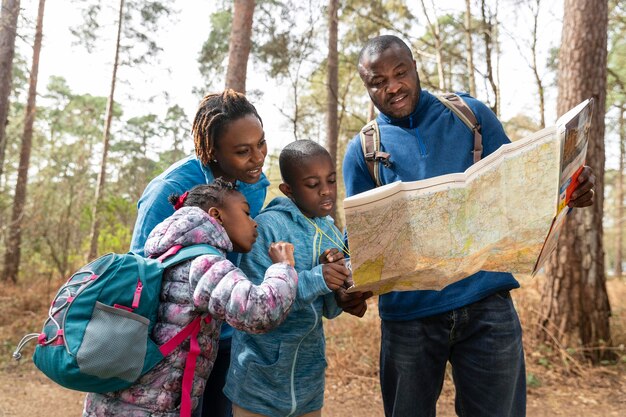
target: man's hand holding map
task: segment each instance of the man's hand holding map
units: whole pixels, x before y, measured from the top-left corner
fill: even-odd
[[[396,182],[346,199],[344,204],[355,287],[348,291],[372,291],[376,293],[421,289],[437,290],[481,270],[521,273],[536,273],[555,246],[561,226],[568,210],[567,203],[585,160],[589,124],[591,120],[592,100],[586,100],[557,120],[556,125],[542,130],[521,140],[503,146],[462,173],[445,175],[415,182]]]

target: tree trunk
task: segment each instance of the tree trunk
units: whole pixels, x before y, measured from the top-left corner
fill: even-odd
[[[558,94],[557,113],[562,114],[585,99],[593,96],[595,104],[587,154],[587,164],[591,166],[596,177],[595,204],[590,208],[576,209],[569,215],[561,234],[559,244],[549,260],[546,283],[542,296],[541,316],[542,340],[555,341],[562,347],[582,347],[585,355],[594,362],[611,357],[610,352],[601,348],[611,343],[609,323],[610,309],[606,288],[604,265],[602,216],[603,212],[604,138],[605,127],[604,123],[607,76],[607,32],[608,6],[606,0],[565,0],[562,42],[559,55]]]
[[[16,184],[8,242],[6,248],[3,281],[11,280],[16,283],[19,270],[21,251],[21,229],[24,219],[24,210],[26,198],[28,171],[32,144],[33,126],[36,114],[36,96],[39,61],[43,34],[43,20],[45,4],[45,0],[39,0],[38,13],[33,51],[33,57],[29,83],[29,90],[25,118],[17,180]]]
[[[623,188],[624,173],[625,145],[624,141],[626,140],[624,126],[624,104],[622,103],[619,109],[619,164],[619,169],[617,175],[616,210],[616,229],[617,227],[616,242],[615,271],[615,277],[621,278],[623,273],[622,268],[623,219],[624,211],[623,206],[624,186]]]
[[[421,0],[421,5],[430,30],[434,40],[435,46],[434,44],[437,65],[438,79],[438,87],[440,91],[445,92],[447,91],[447,86],[444,72],[443,67],[444,66],[443,59],[443,43],[441,38],[438,20],[437,16],[435,15],[433,20],[431,23],[430,17],[426,8],[425,4],[423,0]],[[434,10],[434,4],[433,7]]]
[[[328,7],[328,23],[329,27],[328,40],[327,81],[327,93],[326,136],[327,138],[326,147],[330,154],[335,167],[337,167],[338,120],[338,23],[338,0],[329,0]],[[336,206],[334,206],[332,211],[331,216],[336,219]]]
[[[483,22],[483,35],[485,46],[485,55],[487,71],[487,78],[492,88],[494,95],[494,102],[490,109],[499,117],[498,87],[495,82],[492,61],[492,48],[494,40],[492,35],[493,33],[493,29],[492,16],[487,16],[485,0],[481,0],[481,11]]]
[[[246,93],[246,84],[247,64],[251,46],[251,34],[255,4],[255,0],[234,0],[233,17],[230,37],[228,65],[227,69],[225,86],[239,92]]]
[[[9,106],[9,99],[11,94],[12,80],[12,71],[15,48],[15,44],[17,23],[20,7],[20,0],[2,0],[2,8],[0,18],[0,178],[4,170],[4,166],[5,154],[8,140],[6,136],[6,127],[8,118]]]
[[[536,7],[533,11],[533,28],[531,48],[532,56],[532,62],[531,66],[537,87],[539,100],[540,125],[541,129],[545,127],[545,104],[544,89],[542,80],[539,74],[537,59],[538,24],[538,19],[541,0],[536,0]]]
[[[466,0],[465,27],[466,53],[466,57],[468,77],[469,87],[469,92],[472,97],[476,97],[475,67],[473,61],[473,49],[471,21],[471,13],[470,0]]]
[[[90,237],[90,247],[88,256],[88,260],[92,260],[97,256],[98,250],[99,224],[99,209],[106,182],[106,171],[107,157],[110,139],[110,131],[113,115],[115,84],[116,86],[116,76],[119,63],[119,56],[120,42],[123,23],[123,18],[124,0],[120,0],[116,45],[115,48],[115,55],[109,96],[108,99],[105,120],[105,126],[103,138],[103,147],[101,163],[96,188],[94,203],[92,210],[92,219]]]

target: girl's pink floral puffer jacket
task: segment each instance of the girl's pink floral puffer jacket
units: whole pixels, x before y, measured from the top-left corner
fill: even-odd
[[[237,329],[254,333],[266,332],[278,326],[286,317],[295,298],[297,286],[297,274],[292,267],[284,263],[272,265],[266,272],[264,282],[257,286],[253,285],[242,272],[223,256],[204,255],[173,267],[164,272],[158,318],[152,336],[156,343],[163,344],[199,314],[209,313],[212,318],[210,324],[203,323],[198,339],[202,352],[197,361],[192,392],[194,409],[197,404],[215,360],[221,324],[224,320]],[[120,391],[103,394],[89,393],[85,399],[84,416],[169,417],[178,416],[181,399],[181,386],[184,367],[189,348],[188,339],[149,372],[144,375],[130,388]],[[199,243],[209,243],[224,253],[232,251],[232,244],[222,226],[204,211],[196,207],[183,207],[156,227],[149,236],[145,246],[146,256],[160,255],[175,245],[187,246]]]

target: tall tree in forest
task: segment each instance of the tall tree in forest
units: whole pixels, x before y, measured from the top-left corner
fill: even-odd
[[[490,107],[494,112],[495,114],[499,116],[499,101],[500,92],[499,87],[496,82],[492,52],[494,46],[498,41],[494,34],[496,33],[497,17],[497,13],[493,13],[486,4],[486,0],[481,0],[482,32],[484,41],[486,68],[486,78],[490,85],[494,95],[494,100]]]
[[[45,5],[45,0],[39,0],[37,20],[29,85],[29,89],[22,140],[18,173],[12,209],[12,214],[5,254],[4,270],[2,276],[3,281],[11,280],[16,283],[19,270],[21,250],[21,236],[24,219],[24,209],[26,200],[27,184],[33,133],[33,127],[36,111],[37,80],[38,76],[39,62],[43,33],[43,21]]]
[[[538,58],[538,54],[539,38],[541,31],[539,24],[539,20],[541,8],[541,0],[523,0],[515,4],[518,8],[519,18],[526,22],[529,17],[523,12],[526,8],[530,14],[530,19],[532,22],[529,41],[523,40],[524,45],[521,44],[524,36],[518,32],[511,33],[510,36],[517,48],[520,54],[532,72],[537,90],[537,94],[539,101],[538,111],[539,113],[539,123],[538,127],[545,128],[545,89],[544,82],[540,73]],[[530,56],[528,56],[527,48],[530,52]]]
[[[608,49],[607,64],[608,68],[607,87],[607,109],[611,106],[616,109],[618,122],[609,124],[617,127],[617,139],[619,143],[619,166],[615,183],[615,206],[614,211],[615,219],[614,226],[616,230],[615,237],[615,276],[621,277],[623,273],[622,264],[623,257],[624,195],[624,171],[626,159],[626,122],[625,118],[626,106],[626,18],[626,4],[618,0],[609,0],[608,35]]]
[[[438,87],[440,91],[447,91],[448,88],[446,84],[446,80],[444,75],[443,48],[443,43],[442,36],[439,24],[439,20],[435,12],[433,12],[434,16],[435,17],[431,18],[424,2],[424,0],[421,0],[422,9],[426,19],[430,34],[434,42],[434,50],[436,61]],[[431,0],[432,9],[434,10],[434,4]]]
[[[90,234],[90,246],[88,255],[88,259],[92,259],[96,258],[98,251],[99,223],[99,207],[101,202],[106,180],[106,168],[108,152],[110,144],[110,138],[111,124],[113,116],[114,96],[117,77],[117,72],[119,64],[120,47],[120,43],[122,32],[124,12],[124,0],[120,0],[118,17],[117,34],[115,45],[115,50],[110,87],[105,118],[105,125],[103,137],[103,147],[99,173],[96,188],[94,202],[92,209],[92,220]]]
[[[225,86],[245,94],[246,88],[247,64],[252,42],[251,37],[253,19],[255,4],[255,0],[234,0],[233,15],[229,46],[228,59],[228,63]]]
[[[615,214],[616,221],[615,226],[617,229],[616,237],[615,276],[621,277],[623,273],[622,266],[623,252],[622,245],[623,239],[624,193],[624,170],[626,149],[625,148],[626,135],[625,122],[625,105],[622,101],[618,106],[619,114],[618,132],[619,148],[619,166],[617,174]]]
[[[114,96],[118,74],[118,67],[122,65],[135,66],[145,63],[150,59],[155,57],[161,49],[153,39],[154,35],[164,26],[161,18],[170,15],[171,11],[168,4],[172,0],[120,0],[116,13],[117,19],[115,50],[109,98],[105,120],[105,127],[103,135],[103,147],[92,212],[92,220],[88,258],[93,259],[98,254],[99,216],[100,204],[103,200],[106,183],[106,174],[107,156],[111,134],[111,124],[113,116]],[[101,0],[96,0],[92,2],[85,3],[83,13],[85,20],[83,24],[73,31],[79,41],[91,51],[98,39],[97,32],[101,27],[102,15],[102,4],[109,5]]]
[[[559,52],[557,113],[562,114],[585,99],[594,97],[595,107],[588,139],[587,164],[591,166],[596,177],[595,204],[590,208],[574,210],[568,217],[557,248],[549,260],[546,283],[542,294],[541,319],[542,338],[563,347],[583,347],[585,356],[595,362],[610,356],[610,352],[601,348],[611,343],[611,337],[609,324],[610,308],[606,288],[604,265],[602,213],[603,213],[604,138],[605,126],[604,122],[607,79],[607,31],[608,9],[607,0],[565,0],[561,47]]]
[[[466,7],[464,23],[465,34],[466,44],[466,54],[467,68],[469,87],[469,92],[471,96],[476,97],[475,67],[473,60],[473,52],[472,29],[472,25],[471,4],[470,0],[465,0],[466,4]]]
[[[1,177],[4,169],[5,154],[7,145],[6,128],[9,110],[9,99],[11,92],[13,60],[15,49],[15,43],[17,26],[17,22],[20,6],[20,0],[2,0],[2,8],[0,14],[0,175]]]
[[[328,7],[328,46],[327,69],[327,94],[326,131],[326,146],[331,156],[333,163],[337,166],[338,119],[338,22],[338,0],[329,0]],[[335,214],[336,206],[333,206],[332,218],[336,218]]]

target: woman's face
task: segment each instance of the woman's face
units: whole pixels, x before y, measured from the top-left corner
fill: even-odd
[[[263,129],[260,121],[253,113],[226,124],[223,134],[216,141],[212,154],[212,159],[218,162],[211,161],[210,165],[215,177],[222,177],[226,180],[232,182],[236,180],[247,183],[255,183],[260,179],[265,158],[267,154],[267,146]]]

